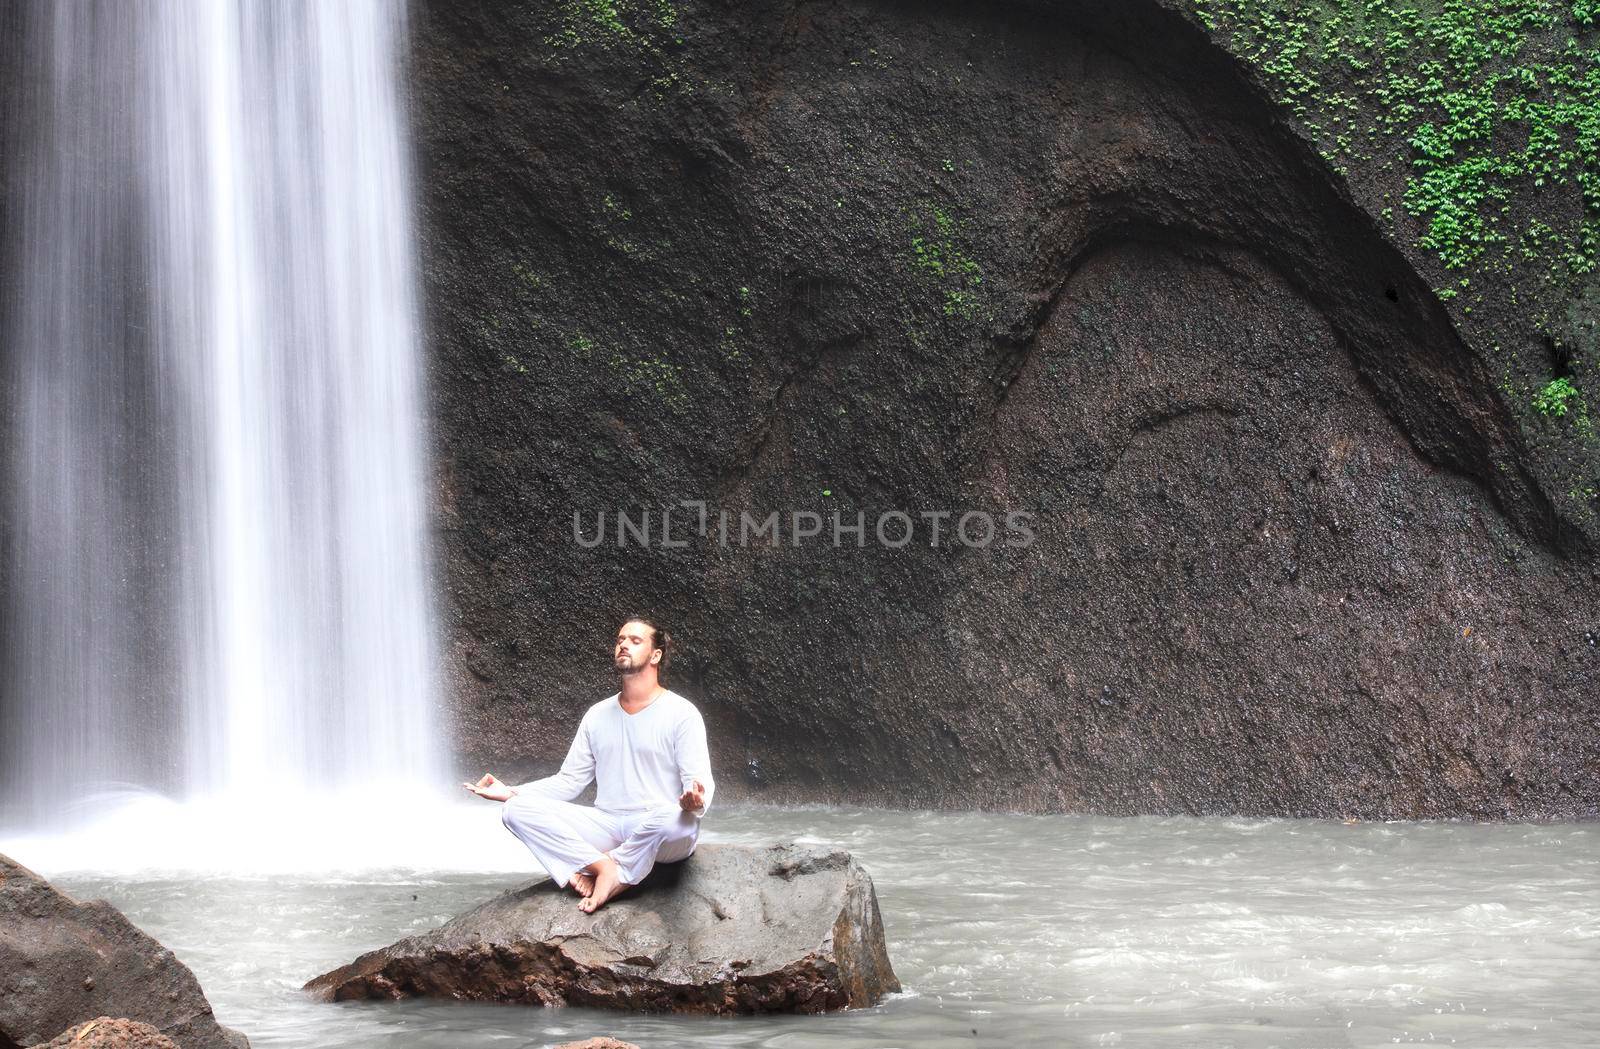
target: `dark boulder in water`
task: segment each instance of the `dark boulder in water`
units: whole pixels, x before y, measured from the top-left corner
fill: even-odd
[[[781,845],[765,848],[705,845],[684,863],[657,867],[650,877],[591,915],[578,910],[578,896],[544,879],[484,903],[439,928],[367,954],[306,984],[308,990],[333,1000],[438,997],[463,1000],[717,1014],[777,1012],[811,1013],[871,1005],[900,987],[889,962],[873,884],[865,870],[844,850]]]
[[[106,1016],[144,1022],[183,1049],[249,1049],[245,1036],[218,1024],[201,987],[189,968],[106,901],[80,902],[54,888],[44,878],[0,854],[0,1049],[40,1044],[83,1022]]]

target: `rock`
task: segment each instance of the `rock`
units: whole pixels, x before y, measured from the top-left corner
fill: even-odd
[[[1208,35],[1191,0],[1013,0],[957,5],[673,2],[670,20],[621,3],[609,28],[578,4],[419,0],[411,65],[429,372],[446,683],[462,766],[554,772],[597,689],[593,663],[616,628],[597,608],[671,608],[682,683],[706,719],[721,805],[744,793],[769,801],[1048,811],[1442,818],[1592,819],[1600,810],[1593,664],[1570,652],[1594,624],[1596,560],[1564,554],[1563,517],[1600,536],[1595,455],[1530,401],[1557,374],[1562,310],[1529,309],[1548,260],[1438,296],[1441,270],[1392,196],[1412,163],[1409,142],[1334,172],[1276,101],[1273,78],[1230,56],[1231,24],[1278,7],[1223,4]],[[589,550],[574,543],[574,513],[592,538],[599,510],[706,502],[674,511],[671,552],[657,511],[649,545],[609,540]],[[965,511],[1034,513],[1030,546],[963,546],[953,535]],[[825,517],[816,540],[739,542],[739,517],[808,509]],[[1371,95],[1333,54],[1294,63],[1322,77],[1309,111]],[[915,540],[891,550],[874,534],[882,513],[910,512]],[[1528,45],[1553,56],[1572,26],[1560,17]],[[1558,193],[1568,223],[1586,214],[1571,180]],[[865,512],[864,547],[834,528]],[[951,510],[936,547],[925,511]],[[1041,607],[1072,629],[1033,630]],[[513,645],[537,636],[536,659]]]
[[[182,1049],[248,1049],[247,1038],[218,1024],[196,978],[184,964],[105,901],[80,902],[59,891],[35,873],[0,854],[0,1049],[37,1044],[94,1017],[118,1017],[146,1024]],[[140,1047],[158,1042],[129,1042]]]
[[[307,990],[332,1000],[438,997],[465,1000],[699,1013],[817,1012],[870,1005],[900,987],[888,960],[874,888],[866,871],[844,850],[781,845],[764,848],[704,844],[684,863],[657,867],[650,877],[591,916],[578,910],[576,896],[545,879],[498,897],[432,931],[367,954],[306,984]]]
[[[41,1043],[31,1049],[53,1049],[70,1046],[74,1049],[180,1049],[175,1042],[147,1023],[121,1018],[102,1016],[67,1029],[47,1043]]]
[[[553,1049],[641,1049],[636,1045],[608,1037],[596,1037],[580,1042],[568,1042],[553,1047]]]

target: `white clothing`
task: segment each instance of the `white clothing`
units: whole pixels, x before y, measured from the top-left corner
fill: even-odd
[[[621,882],[636,885],[656,863],[683,860],[695,850],[700,820],[710,804],[714,790],[703,719],[691,701],[668,689],[636,714],[626,713],[617,694],[592,706],[584,715],[560,770],[554,775],[519,786],[502,811],[503,824],[527,845],[558,885],[566,886],[576,871],[599,861],[606,852],[618,863]],[[682,811],[677,799],[697,780],[704,787],[704,805],[692,812]],[[598,786],[594,809],[572,803],[594,781]]]
[[[514,796],[502,806],[502,823],[525,844],[558,885],[567,887],[576,871],[592,865],[606,852],[618,863],[620,882],[631,885],[643,880],[657,862],[668,863],[687,858],[696,847],[700,818],[674,804],[653,809],[612,813],[535,793]]]
[[[597,783],[596,808],[609,812],[633,812],[675,803],[696,779],[705,787],[705,805],[696,813],[703,816],[714,792],[703,719],[691,701],[668,689],[642,710],[630,715],[621,707],[620,694],[598,702],[585,713],[560,770],[556,774],[516,787],[517,794],[536,792],[567,802],[579,796],[592,781]]]

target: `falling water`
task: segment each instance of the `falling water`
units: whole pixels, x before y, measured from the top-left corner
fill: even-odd
[[[404,40],[403,1],[122,2],[19,5],[17,98],[10,108],[4,431],[11,467],[3,483],[4,696],[0,698],[0,777],[12,814],[41,819],[92,784],[123,784],[189,798],[278,794],[375,780],[414,781],[433,775],[431,631],[427,611],[419,354],[400,69]]]

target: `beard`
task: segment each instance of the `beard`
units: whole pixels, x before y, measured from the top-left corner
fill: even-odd
[[[636,662],[632,662],[626,654],[620,654],[614,657],[613,664],[614,670],[620,675],[626,676],[639,672],[645,664],[642,657]]]

